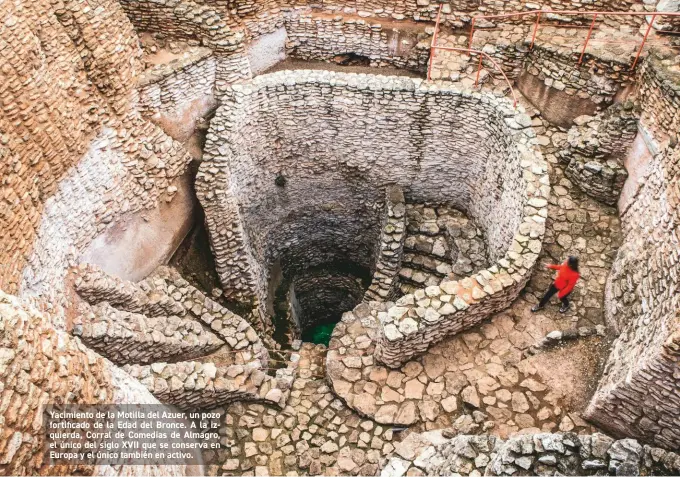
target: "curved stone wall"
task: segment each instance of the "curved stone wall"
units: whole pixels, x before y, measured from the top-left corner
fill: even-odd
[[[352,16],[347,17],[325,14],[312,10],[292,9],[285,14],[285,28],[287,35],[287,54],[292,57],[306,60],[333,61],[336,56],[351,53],[369,59],[372,66],[390,66],[422,72],[426,71],[430,53],[431,34],[426,33],[427,23],[400,22],[390,21],[386,19],[365,19]]]
[[[407,201],[443,203],[462,210],[476,220],[487,236],[489,255],[498,264],[462,282],[449,282],[443,290],[433,286],[416,298],[407,295],[383,320],[387,337],[379,347],[378,358],[396,365],[451,332],[470,327],[489,314],[508,305],[527,281],[541,246],[549,190],[546,165],[533,148],[529,117],[513,110],[508,101],[483,94],[460,91],[449,85],[425,83],[417,79],[311,71],[290,71],[261,76],[246,84],[234,85],[229,100],[218,110],[206,143],[206,160],[197,177],[197,191],[205,210],[217,263],[232,264],[219,270],[226,291],[233,287],[233,279],[247,283],[251,294],[261,300],[266,296],[271,260],[301,250],[314,263],[315,247],[327,253],[335,248],[363,261],[374,254],[361,250],[376,243],[380,230],[379,206],[382,187],[393,183],[402,187]],[[433,335],[431,312],[421,321],[426,308],[437,314],[438,330]],[[287,178],[284,186],[276,186],[277,175]],[[235,263],[245,272],[234,278]],[[457,313],[459,320],[441,318]]]

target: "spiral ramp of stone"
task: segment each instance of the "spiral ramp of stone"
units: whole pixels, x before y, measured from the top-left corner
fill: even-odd
[[[299,356],[295,353],[290,356],[286,367],[270,371],[269,351],[246,319],[233,313],[191,285],[173,268],[159,267],[152,275],[137,283],[121,280],[90,264],[83,264],[73,270],[74,288],[83,300],[78,306],[71,332],[92,349],[124,368],[127,373],[136,378],[163,403],[174,405],[181,409],[213,408],[237,401],[256,401],[284,407],[295,377]]]

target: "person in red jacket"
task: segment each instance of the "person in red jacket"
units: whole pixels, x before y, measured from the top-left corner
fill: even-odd
[[[578,258],[574,256],[569,256],[565,262],[560,265],[547,264],[546,267],[558,271],[556,278],[550,286],[538,305],[534,306],[530,311],[536,312],[544,308],[545,306],[556,293],[561,301],[560,313],[564,313],[570,308],[570,303],[568,298],[580,277],[578,268],[579,262]]]

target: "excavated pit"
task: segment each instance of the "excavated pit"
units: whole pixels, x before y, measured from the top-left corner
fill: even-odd
[[[540,249],[545,221],[548,189],[545,164],[530,145],[529,118],[516,112],[506,101],[487,95],[431,85],[417,79],[294,69],[260,76],[248,82],[234,86],[213,119],[206,141],[205,157],[196,181],[197,194],[205,210],[207,226],[223,291],[233,300],[254,304],[270,323],[278,342],[287,347],[296,338],[311,339],[319,325],[327,332],[341,316],[363,302],[396,300],[422,291],[449,296],[436,303],[456,300],[459,315],[436,324],[410,314],[380,318],[383,336],[396,342],[382,345],[383,359],[404,360],[450,333],[440,325],[448,321],[468,327],[511,303],[528,279]],[[453,294],[438,288],[444,283],[456,283]],[[440,316],[455,312],[449,303]],[[396,326],[397,339],[389,329]]]

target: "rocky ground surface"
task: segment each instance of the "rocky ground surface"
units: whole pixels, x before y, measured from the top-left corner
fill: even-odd
[[[223,449],[217,453],[206,456],[209,465],[207,469],[211,475],[333,475],[341,474],[362,475],[375,475],[385,461],[385,456],[391,454],[394,448],[395,433],[391,426],[382,426],[369,419],[361,418],[332,393],[324,378],[325,346],[306,343],[301,348],[298,375],[286,407],[281,410],[259,404],[238,403],[228,407],[221,430]]]
[[[447,428],[454,434],[490,434],[504,439],[516,433],[557,432],[592,433],[595,429],[580,417],[609,350],[609,337],[604,336],[603,296],[606,277],[620,241],[620,226],[616,210],[588,198],[564,176],[564,167],[555,155],[563,146],[567,132],[548,125],[532,112],[538,141],[551,167],[552,195],[541,262],[525,291],[509,309],[492,317],[483,325],[446,340],[396,371],[375,365],[369,352],[359,356],[339,355],[340,374],[346,394],[340,400],[326,383],[324,365],[327,349],[305,343],[291,396],[283,412],[258,404],[237,403],[229,408],[221,431],[225,448],[209,458],[211,475],[229,475],[374,474],[392,453],[395,444],[411,432]],[[552,273],[541,264],[562,262],[570,253],[580,257],[582,278],[572,297],[572,308],[565,314],[559,314],[555,302],[537,315],[529,312],[552,280]],[[363,415],[374,417],[388,406],[397,406],[410,427],[380,424],[359,415],[345,404],[359,395],[368,400]],[[360,323],[348,327],[347,339],[361,340],[365,332]]]

